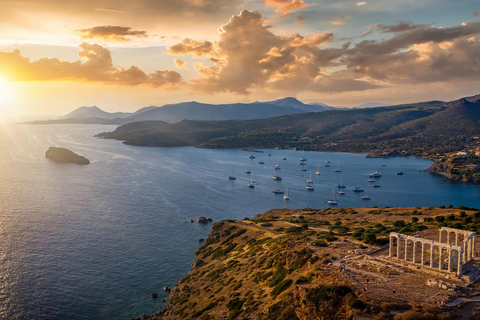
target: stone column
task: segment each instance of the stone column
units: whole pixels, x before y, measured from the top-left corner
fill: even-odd
[[[412,258],[413,263],[416,263],[416,241],[413,241],[413,260]]]
[[[473,236],[472,239],[472,253],[473,251],[472,259],[475,259],[476,255],[476,236]]]
[[[433,269],[434,265],[434,245],[432,244],[430,244],[431,251],[430,254],[430,267],[432,267]]]
[[[440,229],[439,234],[439,241],[441,244],[442,240],[442,232]]]
[[[408,239],[405,239],[405,255],[404,260],[407,261],[408,261]]]
[[[455,245],[457,245],[458,247],[459,236],[457,232],[455,232]]]
[[[389,236],[389,257],[392,257],[393,255],[393,237],[391,236]]]
[[[447,231],[447,244],[450,244],[450,231]]]
[[[421,265],[424,266],[425,266],[425,243],[422,242],[421,260]]]
[[[400,247],[401,242],[401,238],[399,237],[397,237],[397,259],[400,259],[401,251],[401,245]]]
[[[439,247],[439,270],[442,271],[443,265],[443,247]]]
[[[452,272],[452,250],[450,249],[448,249],[448,272]]]
[[[468,239],[464,240],[464,258],[465,262],[466,262],[470,261],[468,259]]]
[[[463,275],[462,274],[462,252],[461,250],[457,250],[458,261],[457,274],[459,276]]]

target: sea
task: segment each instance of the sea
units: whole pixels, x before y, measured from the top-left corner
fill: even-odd
[[[328,208],[327,201],[335,197],[339,207],[432,206],[446,205],[480,207],[480,189],[478,185],[444,181],[443,177],[424,172],[431,164],[430,160],[411,158],[391,158],[369,159],[365,154],[310,152],[287,150],[263,150],[251,152],[234,149],[200,149],[192,147],[160,148],[129,146],[119,141],[94,138],[96,133],[115,130],[115,126],[87,125],[36,125],[2,124],[0,128],[0,319],[115,319],[126,320],[153,313],[165,307],[163,300],[168,295],[162,288],[172,286],[188,273],[196,251],[201,245],[200,239],[206,238],[212,225],[189,222],[203,216],[218,221],[225,219],[245,219],[274,208]],[[60,164],[45,158],[45,152],[50,146],[65,147],[91,160],[90,165]],[[281,194],[274,194],[273,189],[287,189],[291,200],[285,201]],[[336,185],[342,182],[346,185],[344,196],[338,195]],[[382,175],[373,182],[368,182],[369,174],[377,171]],[[311,173],[315,191],[305,190]],[[300,157],[306,157],[306,171],[301,171]],[[353,187],[364,188],[364,193],[353,193]],[[282,176],[282,181],[272,180],[274,175]],[[361,194],[367,194],[371,200],[362,200]],[[158,299],[150,298],[153,292],[158,292]],[[255,188],[246,187],[251,180]],[[328,159],[331,167],[324,167]],[[273,170],[277,163],[281,170]],[[231,174],[237,180],[229,180]]]

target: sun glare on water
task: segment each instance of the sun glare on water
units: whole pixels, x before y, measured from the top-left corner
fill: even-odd
[[[7,107],[4,104],[8,103],[10,99],[11,95],[11,89],[12,89],[9,82],[8,82],[4,79],[0,78],[0,107],[5,108],[3,107]]]

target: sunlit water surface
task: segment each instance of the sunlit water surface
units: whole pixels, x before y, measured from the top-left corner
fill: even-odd
[[[309,171],[301,171],[299,163],[302,152],[275,150],[266,150],[263,154],[232,150],[211,150],[188,147],[176,148],[152,148],[127,146],[118,141],[97,139],[92,136],[100,131],[111,131],[116,127],[71,125],[31,126],[13,125],[0,128],[0,319],[129,319],[156,311],[164,306],[161,301],[166,295],[161,288],[173,285],[187,273],[194,258],[194,252],[200,246],[198,239],[207,237],[211,225],[183,222],[203,215],[217,221],[228,218],[241,219],[275,208],[325,208],[335,186],[344,179],[346,196],[337,196],[338,207],[462,205],[480,207],[480,189],[475,185],[445,182],[441,177],[423,172],[432,163],[428,160],[408,158],[369,159],[360,154],[305,152]],[[45,151],[51,146],[66,147],[90,159],[91,165],[59,164],[44,158]],[[378,170],[383,176],[375,181],[382,186],[376,189],[367,181],[368,174]],[[281,196],[272,193],[273,189],[287,186],[291,200],[287,203]],[[361,200],[361,194],[350,191],[355,186],[363,187],[372,200]],[[316,190],[308,192],[305,188],[311,170]],[[256,186],[249,190],[250,176],[243,172],[250,166]],[[283,177],[282,183],[271,179],[276,173]],[[235,167],[236,181],[227,180]],[[159,292],[159,299],[149,298],[152,292]],[[278,171],[273,169],[277,161],[282,168]],[[327,158],[332,162],[329,168],[324,167]],[[314,175],[319,163],[321,175]],[[339,165],[342,173],[332,172]],[[398,171],[406,172],[403,176],[396,175]],[[257,158],[248,159],[251,153]]]

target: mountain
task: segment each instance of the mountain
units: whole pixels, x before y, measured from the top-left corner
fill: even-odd
[[[132,115],[132,113],[117,112],[113,113],[106,112],[102,110],[96,106],[89,107],[85,106],[82,106],[69,113],[60,119],[80,119],[91,118],[110,119],[108,120],[119,118],[124,118],[128,117]]]
[[[374,102],[370,102],[362,104],[361,104],[355,107],[356,108],[373,108],[385,106],[390,106],[392,105],[388,103]]]
[[[294,108],[308,112],[318,112],[328,110],[332,110],[336,108],[327,105],[323,103],[315,103],[305,104],[295,98],[291,97],[286,97],[286,98],[265,102],[264,103],[273,105],[290,107]]]

